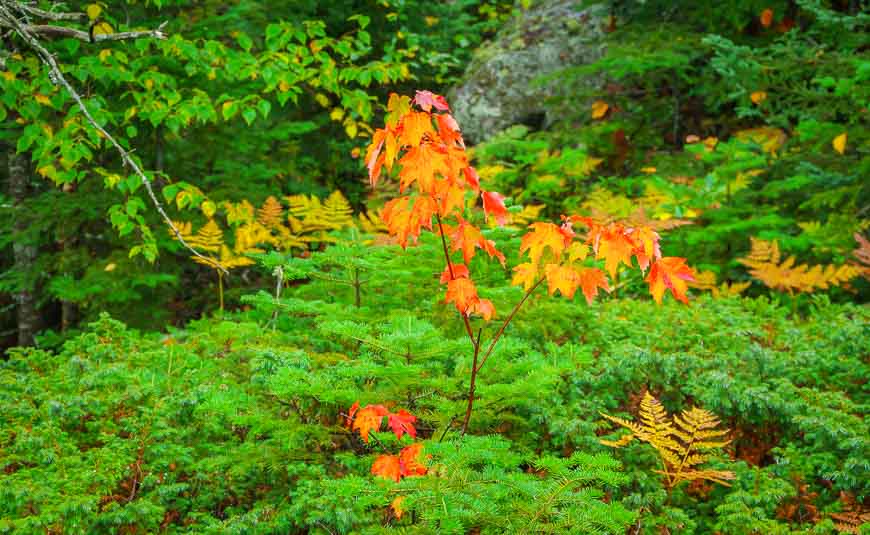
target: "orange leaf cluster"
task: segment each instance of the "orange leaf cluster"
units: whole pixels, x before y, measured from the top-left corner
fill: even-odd
[[[508,222],[508,212],[501,194],[482,189],[477,171],[471,166],[459,126],[449,112],[449,106],[443,97],[427,91],[417,91],[414,99],[392,93],[389,98],[384,128],[377,129],[367,150],[365,159],[371,185],[375,188],[384,168],[389,172],[398,164],[399,193],[409,193],[386,203],[382,215],[389,232],[403,248],[417,240],[423,229],[433,231],[433,216],[438,221],[439,231],[452,252],[461,251],[464,264],[461,270],[449,260],[443,283],[447,284],[446,302],[453,303],[462,315],[479,314],[488,320],[495,314],[491,301],[479,298],[467,267],[479,248],[504,264],[504,257],[491,240],[486,240],[479,228],[465,219],[467,192],[480,198],[486,220],[493,218],[500,226]],[[450,225],[443,224],[444,219],[450,221]]]
[[[405,433],[416,439],[416,431],[414,424],[417,418],[401,408],[396,414],[391,412],[382,405],[367,405],[361,409],[358,400],[350,407],[346,421],[346,426],[354,430],[358,431],[363,440],[367,443],[370,431],[380,431],[384,417],[387,417],[388,426],[395,434],[399,440]]]
[[[403,477],[421,476],[427,474],[427,468],[419,459],[422,452],[423,443],[416,443],[402,449],[398,455],[381,455],[374,462],[371,469],[372,475],[375,475],[398,482]]]
[[[540,222],[530,225],[530,231],[522,238],[520,253],[527,253],[530,261],[514,267],[513,285],[523,285],[526,290],[534,286],[541,277],[546,280],[550,295],[558,291],[567,298],[572,299],[577,289],[581,289],[589,304],[596,297],[599,289],[610,292],[611,288],[608,278],[615,279],[621,263],[631,268],[634,258],[642,272],[649,270],[645,279],[655,300],[660,303],[666,290],[670,290],[674,297],[686,303],[687,282],[694,280],[693,273],[682,258],[661,256],[658,233],[649,226],[629,226],[616,222],[602,224],[588,217],[574,216],[564,217],[561,225]],[[604,270],[582,264],[591,251],[597,260],[604,260]],[[578,240],[572,225],[576,223],[584,224],[589,229],[584,240]]]

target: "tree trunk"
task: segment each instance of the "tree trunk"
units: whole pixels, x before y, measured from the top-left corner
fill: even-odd
[[[8,155],[9,193],[15,212],[12,235],[16,235],[13,242],[14,272],[22,277],[23,283],[14,296],[17,305],[18,345],[27,346],[34,344],[34,335],[38,328],[39,317],[36,306],[36,301],[30,278],[35,260],[37,251],[35,245],[27,243],[22,239],[22,235],[27,229],[27,223],[23,216],[22,204],[28,197],[31,178],[28,157],[24,154],[17,154],[14,147],[10,147]]]

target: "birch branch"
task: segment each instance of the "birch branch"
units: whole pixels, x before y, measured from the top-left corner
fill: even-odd
[[[28,29],[28,25],[22,23],[12,11],[15,7],[22,9],[21,4],[7,0],[0,0],[0,17],[35,51],[42,61],[49,69],[51,80],[63,86],[75,102],[86,119],[118,152],[125,166],[129,167],[139,178],[155,208],[174,234],[177,240],[196,257],[213,262],[190,246],[184,239],[180,231],[168,216],[153,189],[151,182],[127,150],[122,147],[113,136],[94,119],[81,97],[64,76],[54,57]],[[218,265],[219,269],[227,275],[227,270],[222,266]]]

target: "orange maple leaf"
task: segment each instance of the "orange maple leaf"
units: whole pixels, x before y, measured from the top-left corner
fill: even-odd
[[[478,299],[476,303],[473,304],[469,312],[479,314],[483,317],[485,321],[490,321],[495,314],[496,310],[493,304],[490,300],[486,299]]]
[[[409,148],[399,162],[403,169],[399,172],[400,186],[400,192],[416,181],[420,192],[433,194],[436,175],[446,175],[449,171],[446,154],[429,143]]]
[[[564,250],[570,242],[572,237],[565,228],[549,222],[536,222],[529,226],[532,230],[523,236],[521,241],[520,254],[527,252],[530,259],[533,264],[537,264],[544,253],[545,249],[549,248],[555,259],[559,258]]]
[[[601,231],[597,238],[597,242],[593,247],[596,253],[596,258],[604,258],[605,262],[605,268],[611,277],[615,277],[619,264],[622,263],[630,267],[631,265],[631,257],[635,249],[634,243],[621,225],[613,224],[608,228]]]
[[[399,455],[401,467],[401,473],[403,477],[424,475],[428,472],[425,465],[418,461],[423,448],[423,443],[415,443],[402,449]]]
[[[400,145],[405,146],[416,147],[420,146],[422,142],[428,135],[430,139],[435,137],[435,132],[433,128],[431,114],[427,112],[419,112],[411,111],[402,118],[401,125]]]
[[[571,267],[554,264],[548,264],[544,267],[548,285],[548,294],[553,295],[558,290],[563,296],[572,299],[580,283],[580,277],[578,272]]]
[[[598,293],[599,288],[604,290],[610,293],[610,288],[606,276],[604,272],[597,268],[585,268],[579,271],[579,284],[587,301],[590,305]]]
[[[358,430],[363,440],[367,443],[370,431],[379,431],[382,423],[383,417],[390,413],[383,405],[368,405],[356,413],[353,423],[353,429]]]
[[[469,278],[470,275],[468,267],[463,264],[452,264],[452,274],[451,271],[451,266],[446,266],[441,275],[440,282],[441,284],[445,284],[451,280],[461,278]]]
[[[478,293],[474,284],[470,279],[466,278],[453,279],[447,283],[447,290],[445,298],[445,303],[453,303],[458,311],[463,314],[469,313],[471,308],[479,301]]]
[[[459,224],[455,227],[450,227],[444,224],[444,231],[450,241],[452,251],[461,250],[465,264],[468,264],[474,256],[477,248],[483,248],[485,241],[479,229],[465,220],[459,217]]]
[[[511,282],[512,285],[517,285],[522,284],[526,291],[532,287],[536,281],[537,275],[537,269],[534,263],[523,263],[513,267],[514,275]]]
[[[645,280],[649,283],[651,294],[657,303],[661,303],[665,291],[669,289],[675,298],[683,303],[688,304],[686,293],[688,287],[686,281],[695,281],[692,269],[686,263],[685,258],[673,257],[663,257],[653,263],[649,273]]]
[[[371,468],[371,474],[398,482],[401,477],[401,467],[399,457],[394,455],[382,455],[376,458]]]

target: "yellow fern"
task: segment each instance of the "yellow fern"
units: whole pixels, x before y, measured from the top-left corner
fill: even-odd
[[[189,245],[195,249],[205,252],[217,253],[224,244],[223,232],[213,219],[210,219],[196,234],[185,239]]]
[[[376,210],[370,210],[360,213],[357,219],[359,222],[359,227],[365,232],[369,234],[387,234],[388,230],[386,224],[381,216],[384,211],[383,207]]]
[[[796,292],[812,292],[818,289],[824,289],[841,285],[861,274],[861,269],[855,265],[844,264],[839,266],[831,265],[819,265],[809,266],[805,264],[796,265],[795,257],[791,256],[781,262],[781,254],[777,241],[771,242],[751,237],[751,249],[747,257],[739,258],[738,262],[749,268],[749,273],[767,287],[791,293]]]
[[[602,444],[617,448],[623,447],[635,439],[650,444],[658,453],[663,469],[655,471],[664,477],[665,486],[670,489],[684,481],[705,480],[728,486],[727,481],[734,479],[735,475],[730,471],[706,469],[700,467],[710,459],[708,452],[721,449],[731,441],[724,438],[729,431],[718,429],[719,419],[713,414],[700,408],[693,408],[671,417],[658,400],[646,391],[641,402],[639,412],[639,423],[601,413],[604,418],[629,430],[630,434],[615,441],[600,440]]]
[[[253,223],[255,219],[255,210],[252,204],[247,200],[243,200],[238,203],[224,202],[223,205],[226,211],[226,215],[227,223],[232,226],[239,224],[243,225]]]
[[[268,228],[274,228],[281,225],[283,213],[283,208],[278,200],[273,196],[269,196],[264,202],[257,212],[257,221],[262,225]]]

